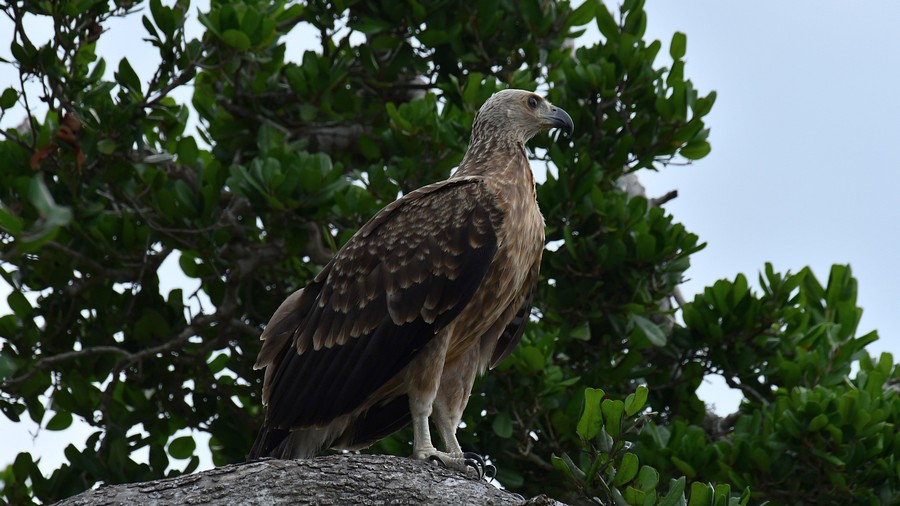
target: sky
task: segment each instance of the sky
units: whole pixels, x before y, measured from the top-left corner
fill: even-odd
[[[893,0],[844,1],[816,0],[725,2],[710,0],[647,0],[648,40],[660,39],[666,49],[675,30],[687,34],[686,75],[703,94],[714,89],[719,98],[706,120],[713,149],[709,156],[686,167],[670,167],[658,173],[643,172],[639,175],[651,198],[677,188],[679,196],[664,207],[708,246],[694,256],[683,291],[688,299],[717,280],[743,273],[753,282],[767,261],[778,270],[796,272],[809,265],[824,284],[833,263],[849,263],[859,282],[859,304],[864,310],[859,335],[876,328],[882,338],[867,348],[875,355],[887,350],[900,358],[900,310],[895,293],[900,280],[899,192],[900,168],[891,151],[900,139],[900,97],[895,90],[900,77],[900,34],[895,25],[900,16],[900,3]],[[41,469],[51,470],[65,460],[61,452],[69,442],[81,447],[90,430],[80,423],[63,432],[39,431],[33,423],[13,424],[0,415],[0,431],[5,439],[0,451],[0,468],[13,460],[20,450],[42,457]],[[144,32],[138,15],[131,24],[110,23],[97,49],[107,60],[109,78],[123,56],[133,61],[158,61],[142,39]],[[733,412],[740,398],[713,377],[701,387],[700,395],[721,414]],[[309,32],[292,34],[287,50],[298,61],[304,48],[319,45]],[[0,89],[11,85],[14,77],[9,66],[0,67]],[[600,38],[595,26],[577,42],[588,45]],[[146,82],[156,68],[133,65]],[[191,89],[185,86],[175,98],[187,103]],[[22,117],[4,119],[0,126],[7,128],[20,122]],[[9,33],[9,24],[0,19],[0,33]],[[8,47],[0,47],[0,57],[10,59]],[[207,456],[201,459],[201,467],[212,466]],[[1,297],[0,314],[9,311]],[[177,284],[178,279],[167,279],[160,284]]]
[[[692,257],[691,279],[683,287],[687,296],[722,278],[732,278],[741,271],[753,279],[768,261],[778,270],[796,272],[809,265],[824,285],[832,263],[849,264],[858,280],[858,303],[864,310],[859,331],[879,330],[880,340],[869,347],[870,352],[890,351],[900,357],[900,306],[895,291],[900,279],[899,191],[900,165],[891,150],[900,140],[900,98],[896,89],[900,73],[900,34],[895,27],[900,15],[900,3],[892,1],[849,2],[845,1],[738,2],[649,0],[648,37],[668,42],[675,30],[687,33],[686,73],[700,91],[717,90],[718,100],[706,120],[711,129],[712,154],[695,164],[640,176],[651,196],[676,188],[680,195],[665,208],[709,245]]]

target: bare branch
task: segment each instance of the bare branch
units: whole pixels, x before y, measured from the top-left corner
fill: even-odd
[[[23,383],[39,372],[60,363],[80,358],[106,354],[118,354],[126,357],[131,356],[131,353],[124,349],[112,346],[97,346],[76,351],[66,352],[52,356],[43,358],[37,361],[28,372],[20,376],[7,379],[2,383],[3,389]]]
[[[650,200],[650,205],[654,207],[659,207],[672,200],[678,197],[678,190],[673,190],[660,197],[654,198]]]
[[[762,394],[745,384],[736,382],[733,378],[723,373],[722,376],[725,380],[727,385],[732,388],[737,389],[744,393],[747,396],[759,402],[764,406],[768,406],[769,402]]]

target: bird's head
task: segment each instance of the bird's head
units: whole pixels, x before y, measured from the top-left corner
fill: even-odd
[[[480,134],[486,134],[491,137],[507,135],[524,144],[540,131],[551,128],[561,128],[571,135],[574,129],[573,121],[566,111],[554,105],[536,93],[517,89],[508,89],[496,93],[490,97],[478,111],[473,128],[473,138]]]

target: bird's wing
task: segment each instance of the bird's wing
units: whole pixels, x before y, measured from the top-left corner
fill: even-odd
[[[515,315],[509,322],[502,333],[499,337],[491,358],[490,367],[492,368],[496,366],[501,362],[515,349],[521,338],[530,316],[534,298],[537,292],[538,284],[540,260],[538,259],[535,266],[530,271],[525,286],[529,286],[529,290],[523,301],[519,307]]]
[[[268,367],[262,397],[268,404],[267,426],[280,429],[321,425],[358,407],[371,394],[408,364],[415,354],[464,308],[484,278],[497,250],[497,232],[503,218],[491,192],[478,177],[452,179],[417,190],[384,208],[353,237],[308,287],[288,298],[276,314],[263,336],[265,340],[256,367]]]

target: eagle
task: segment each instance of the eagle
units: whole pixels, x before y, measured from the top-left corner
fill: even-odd
[[[476,114],[467,151],[455,173],[447,179],[412,191],[383,208],[355,234],[309,284],[290,295],[274,313],[261,336],[263,343],[254,367],[265,370],[261,401],[267,406],[265,421],[247,458],[310,458],[326,448],[357,451],[413,423],[413,458],[428,460],[482,479],[489,467],[477,453],[463,452],[455,435],[476,377],[508,357],[524,333],[536,289],[544,242],[544,220],[537,203],[534,183],[525,143],[542,130],[559,127],[571,135],[574,125],[568,113],[532,91],[509,89],[492,94]],[[443,452],[434,447],[429,425],[429,417],[443,442]]]

